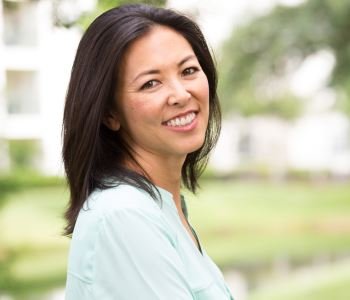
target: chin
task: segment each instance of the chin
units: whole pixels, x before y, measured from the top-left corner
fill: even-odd
[[[192,143],[186,147],[187,149],[186,154],[189,154],[194,152],[200,149],[204,144],[204,139],[202,139],[202,140],[196,143]]]

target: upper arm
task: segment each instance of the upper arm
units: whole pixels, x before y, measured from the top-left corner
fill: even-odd
[[[193,296],[188,282],[186,269],[176,249],[176,239],[170,234],[165,222],[155,213],[132,209],[126,209],[109,213],[102,221],[95,250],[92,289],[96,299],[102,299],[106,300],[113,299],[140,299],[161,300],[169,299],[192,300]]]

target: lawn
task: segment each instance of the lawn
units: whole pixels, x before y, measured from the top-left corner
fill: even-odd
[[[350,186],[346,184],[324,184],[296,183],[280,184],[264,182],[204,181],[198,196],[186,195],[190,216],[190,221],[197,231],[202,244],[218,264],[224,268],[233,268],[243,271],[268,266],[282,259],[292,264],[308,263],[312,258],[325,256],[335,258],[350,253]],[[63,186],[34,188],[6,194],[6,201],[0,212],[0,290],[6,290],[17,295],[17,299],[26,300],[26,294],[53,288],[64,284],[67,255],[69,240],[61,235],[64,224],[62,217],[68,194]],[[324,278],[323,290],[317,285],[302,286],[297,280],[282,282],[279,286],[286,286],[290,283],[301,287],[299,292],[296,288],[289,298],[283,294],[283,289],[273,291],[265,286],[259,286],[253,291],[251,300],[279,299],[321,299],[316,296],[346,289],[350,282],[350,274],[339,267],[334,269],[334,276]]]
[[[248,300],[329,300],[348,300],[350,293],[350,261],[344,262],[343,257],[350,257],[350,185],[346,183],[340,184],[327,184],[293,183],[277,184],[261,182],[234,182],[203,182],[201,192],[195,197],[187,195],[192,224],[196,227],[202,243],[213,258],[223,268],[229,267],[242,272],[255,283],[250,289]],[[289,268],[287,275],[282,271]],[[308,267],[303,271],[303,265]]]
[[[0,228],[2,228],[0,238],[0,290],[9,291],[18,295],[17,299],[22,299],[22,295],[29,292],[42,291],[64,284],[65,276],[67,250],[69,240],[61,235],[63,224],[62,214],[67,200],[67,190],[63,187],[46,187],[44,188],[35,188],[7,194],[6,204],[0,212]]]
[[[202,242],[207,250],[222,267],[270,263],[279,258],[286,258],[292,262],[301,263],[313,257],[318,256],[330,255],[335,256],[350,252],[350,186],[346,184],[324,184],[296,183],[276,184],[264,182],[234,182],[203,182],[201,192],[195,197],[189,195],[188,202],[192,224],[197,230]]]

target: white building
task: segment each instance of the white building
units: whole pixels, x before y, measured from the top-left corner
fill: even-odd
[[[300,170],[319,173],[327,172],[336,177],[350,177],[350,120],[345,114],[333,111],[327,111],[318,113],[309,113],[291,122],[274,117],[256,116],[248,118],[234,117],[224,121],[221,135],[217,146],[211,158],[212,167],[220,172],[227,173],[237,170],[244,170],[248,167],[250,171],[254,168],[261,172],[266,172],[273,176],[284,176],[288,170]]]
[[[27,0],[1,0],[0,5],[0,166],[2,170],[11,168],[11,146],[14,141],[28,141],[28,152],[33,151],[29,148],[37,148],[33,158],[38,168],[48,174],[62,174],[61,152],[61,128],[64,99],[73,58],[80,34],[73,30],[58,29],[53,26],[52,1],[48,0],[31,1]],[[22,147],[26,147],[26,143],[22,143]]]

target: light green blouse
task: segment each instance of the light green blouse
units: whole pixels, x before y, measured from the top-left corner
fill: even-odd
[[[128,185],[122,184],[112,188],[93,192],[84,205],[79,214],[73,233],[70,249],[66,289],[66,300],[210,300],[233,300],[228,288],[220,271],[203,249],[199,251],[181,221],[171,194],[164,189],[158,188],[163,202],[156,202],[144,191]]]

